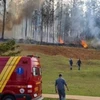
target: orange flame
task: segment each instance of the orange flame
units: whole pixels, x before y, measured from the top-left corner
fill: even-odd
[[[64,42],[60,36],[58,40],[60,44],[64,44]]]
[[[85,48],[89,47],[88,46],[86,42],[87,41],[81,40],[81,45]]]

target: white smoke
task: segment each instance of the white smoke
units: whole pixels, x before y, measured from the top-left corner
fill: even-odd
[[[97,26],[97,20],[99,22],[100,19],[97,19],[100,17],[99,13],[100,5],[100,0],[95,0],[97,1],[94,0],[90,0],[92,1],[87,2],[88,13],[87,11],[88,15],[87,13],[88,25],[88,26],[92,37],[93,36],[94,37],[91,42],[91,45],[95,47],[98,46],[100,46],[100,28],[98,24]]]

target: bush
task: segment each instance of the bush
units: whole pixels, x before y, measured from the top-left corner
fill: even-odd
[[[15,40],[10,40],[5,43],[1,43],[0,48],[0,56],[13,56],[18,54],[22,51],[16,49],[20,48],[18,47],[20,46],[16,45]]]

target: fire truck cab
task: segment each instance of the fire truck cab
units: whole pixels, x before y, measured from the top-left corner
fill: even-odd
[[[41,67],[39,59],[40,58],[32,55],[30,55],[25,57],[21,56],[4,57],[0,57],[0,100],[42,100],[42,82]]]

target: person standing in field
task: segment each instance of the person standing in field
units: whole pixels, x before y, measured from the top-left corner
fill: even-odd
[[[78,68],[78,70],[80,70],[81,64],[81,60],[79,58],[77,62]]]
[[[69,61],[70,67],[70,71],[71,69],[72,71],[73,61],[70,57]]]
[[[55,88],[56,94],[57,92],[59,96],[59,100],[65,100],[66,93],[65,92],[65,86],[69,92],[69,89],[67,85],[67,84],[62,76],[62,74],[59,74],[59,78],[57,80],[56,78],[55,84]]]

